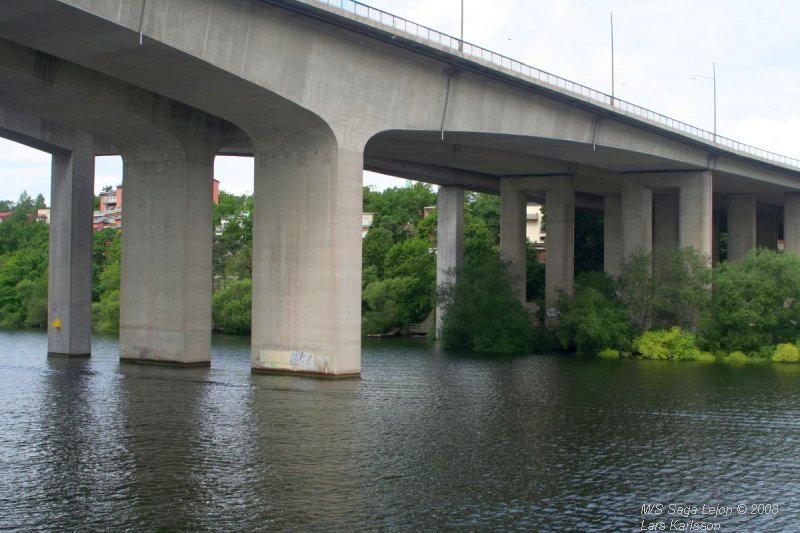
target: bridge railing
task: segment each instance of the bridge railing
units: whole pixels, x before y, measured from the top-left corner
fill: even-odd
[[[785,156],[725,137],[615,97],[598,90],[550,73],[436,30],[394,15],[354,0],[316,0],[316,1],[390,28],[397,33],[401,32],[438,45],[466,58],[476,58],[540,83],[543,83],[584,99],[611,107],[617,112],[642,119],[744,155],[800,169],[800,159]]]

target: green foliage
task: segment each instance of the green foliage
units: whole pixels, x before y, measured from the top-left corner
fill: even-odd
[[[445,314],[441,336],[443,346],[448,349],[463,349],[481,352],[514,353],[537,351],[543,347],[543,335],[534,327],[530,316],[512,291],[505,266],[501,261],[498,253],[484,255],[481,261],[468,262],[458,276],[456,284],[447,286],[439,291],[438,297],[442,303]]]
[[[388,332],[394,329],[404,329],[411,323],[421,319],[420,310],[417,306],[420,300],[418,292],[418,281],[412,277],[403,276],[372,282],[364,289],[363,296],[366,306],[362,316],[362,324],[363,332],[367,334]]]
[[[722,361],[728,363],[742,363],[750,361],[747,355],[740,351],[735,351],[728,354],[721,358]]]
[[[598,358],[610,360],[615,359],[621,359],[621,353],[619,350],[607,348],[603,348],[598,354]]]
[[[480,220],[485,228],[487,240],[491,245],[495,245],[499,244],[501,212],[500,207],[500,196],[478,193],[467,193],[465,200],[465,227],[469,225],[469,219]],[[465,235],[469,232],[465,228]]]
[[[635,338],[632,344],[633,350],[645,359],[659,359],[703,361],[714,361],[715,359],[710,353],[702,352],[696,345],[696,338],[693,334],[684,331],[679,327],[675,326],[667,330],[660,330],[648,331]]]
[[[637,252],[623,266],[619,282],[621,297],[629,311],[635,326],[640,329],[655,327],[665,328],[675,325],[685,328],[691,328],[696,324],[700,315],[706,311],[709,305],[711,293],[710,289],[711,273],[709,258],[690,247],[652,253]]]
[[[93,323],[94,329],[101,332],[115,332],[119,331],[120,319],[120,289],[115,289],[101,294],[99,302],[92,303]]]
[[[212,266],[214,285],[215,289],[225,287],[229,280],[243,280],[252,278],[252,239],[253,217],[253,202],[252,197],[245,195],[237,196],[221,191],[219,195],[219,204],[214,208],[213,215],[215,228],[221,228],[215,231],[212,250]]]
[[[613,280],[601,273],[578,275],[574,297],[562,293],[559,302],[560,319],[555,332],[564,350],[573,347],[580,355],[596,355],[603,349],[625,350],[629,348],[632,328],[628,314],[623,306],[614,296]]]
[[[715,272],[712,301],[702,323],[702,329],[710,345],[730,351],[737,350],[748,352],[758,351],[762,347],[795,341],[800,322],[800,258],[793,254],[764,250],[750,252],[742,261],[722,263]]]
[[[526,290],[527,300],[538,302],[543,309],[545,289],[545,264],[538,259],[538,251],[531,242],[527,242]]]
[[[796,345],[788,343],[780,343],[776,348],[771,359],[773,362],[790,363],[796,363],[800,362],[800,353]]]
[[[13,217],[0,225],[0,327],[41,327],[47,324],[47,303],[48,227],[45,223],[28,221],[26,215],[19,218]],[[33,202],[28,195],[26,202],[32,206]]]
[[[364,268],[370,267],[374,267],[375,271],[378,276],[382,276],[383,272],[385,257],[394,244],[394,238],[392,233],[387,229],[382,227],[370,228],[362,243],[362,261]]]
[[[411,187],[390,188],[380,192],[373,191],[368,187],[364,187],[363,200],[363,212],[374,213],[372,228],[384,228],[390,231],[399,240],[415,236],[417,223],[422,219],[424,207],[436,205],[437,198],[430,185],[420,183],[416,183]]]
[[[229,334],[248,334],[251,328],[252,286],[250,279],[228,281],[225,287],[214,292],[212,303],[212,319],[215,328]]]

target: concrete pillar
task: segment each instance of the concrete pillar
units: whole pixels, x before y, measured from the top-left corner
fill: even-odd
[[[93,139],[89,134],[77,133],[74,151],[54,153],[52,157],[50,242],[49,250],[48,321],[48,353],[53,355],[88,356],[91,351],[92,241],[92,227],[94,167]]]
[[[508,264],[509,274],[513,292],[524,305],[526,301],[526,274],[527,268],[526,213],[527,201],[525,191],[518,188],[505,178],[501,182],[501,230],[500,239],[502,259]],[[549,262],[550,222],[550,206],[547,205],[547,256]]]
[[[756,248],[757,207],[755,194],[733,194],[728,196],[727,226],[728,246],[728,261],[734,261],[741,260],[750,251]]]
[[[652,252],[652,231],[653,227],[652,220],[653,213],[652,190],[642,185],[641,179],[634,176],[623,176],[622,183],[622,213],[623,235],[623,261],[627,261],[636,251],[648,253]]]
[[[658,252],[662,252],[677,248],[679,244],[679,225],[678,221],[679,203],[677,195],[653,195],[653,249]]]
[[[712,173],[707,171],[686,173],[682,176],[681,185],[679,191],[679,243],[681,247],[692,247],[710,259],[712,254],[712,232],[713,204]]]
[[[122,361],[190,366],[206,366],[210,364],[210,346],[212,273],[211,266],[213,165],[214,152],[210,149],[197,153],[166,149],[137,150],[135,154],[123,154],[124,168],[124,213],[122,221],[122,243],[120,329],[120,353]]]
[[[621,202],[621,197],[617,195],[613,196],[606,196],[604,199],[604,271],[609,275],[613,277],[617,277],[621,274],[622,258],[622,242],[623,238]]]
[[[442,186],[438,189],[437,210],[437,273],[436,282],[437,288],[456,282],[457,270],[463,266],[464,241],[464,190],[458,187]],[[436,313],[436,337],[440,335],[444,317],[444,310],[441,306],[437,306]]]
[[[712,228],[712,265],[717,265],[720,261],[720,246],[721,224],[721,211],[717,208],[716,203],[713,211]]]
[[[548,323],[557,320],[557,309],[558,297],[561,292],[571,294],[573,289],[574,275],[574,214],[575,208],[574,177],[555,177],[550,179],[546,195],[547,215],[546,267],[545,306],[545,316]]]
[[[784,196],[784,250],[800,255],[800,193],[786,193]]]
[[[334,140],[328,144],[320,143],[312,149],[257,148],[255,175],[253,254],[253,302],[251,367],[254,372],[285,373],[323,377],[356,377],[360,375],[361,335],[361,225],[363,152],[338,147]]]
[[[758,248],[765,248],[771,250],[777,250],[778,230],[777,215],[774,211],[768,210],[763,210],[757,212],[756,237],[756,244]]]

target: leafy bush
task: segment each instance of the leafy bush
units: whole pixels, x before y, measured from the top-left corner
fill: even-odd
[[[115,332],[119,331],[120,323],[120,292],[118,288],[105,293],[100,297],[100,301],[92,304],[93,320],[94,329],[101,332]]]
[[[775,251],[759,250],[749,253],[742,261],[722,263],[715,271],[711,305],[702,323],[702,330],[710,345],[729,351],[739,350],[748,353],[759,351],[763,347],[795,341],[800,323],[800,257]]]
[[[448,349],[464,349],[480,352],[517,353],[541,350],[545,347],[547,335],[534,327],[531,317],[512,291],[505,265],[501,261],[498,253],[486,253],[479,261],[477,257],[466,263],[464,269],[458,275],[456,284],[443,287],[437,296],[442,303],[445,314],[441,335],[442,345]]]
[[[620,280],[621,297],[630,313],[635,325],[640,329],[655,327],[667,328],[676,325],[686,328],[694,326],[703,312],[709,307],[711,272],[709,258],[692,248],[688,247],[652,253],[639,252],[635,254],[623,265]]]
[[[252,290],[251,279],[229,281],[224,288],[219,289],[214,293],[212,301],[212,318],[215,328],[229,334],[245,334],[251,331],[252,301]]]
[[[607,348],[603,348],[598,354],[599,359],[621,359],[621,352],[618,350]]]
[[[589,273],[579,276],[576,282],[575,296],[562,294],[559,300],[560,319],[555,333],[564,349],[574,347],[579,354],[594,355],[604,348],[623,350],[629,348],[632,328],[627,312],[622,305],[613,295],[613,281],[603,273]]]
[[[800,353],[794,344],[782,343],[778,344],[771,359],[773,362],[792,363],[796,363],[800,362]]]
[[[735,363],[741,363],[750,361],[747,355],[740,351],[734,351],[721,358],[722,362]]]
[[[668,330],[660,330],[648,331],[634,339],[632,344],[633,350],[645,359],[709,361],[713,361],[714,357],[709,353],[701,351],[696,345],[696,339],[693,334],[682,331],[680,327],[675,326]]]
[[[393,329],[404,329],[412,322],[421,319],[417,308],[419,299],[418,290],[419,282],[412,277],[402,276],[373,282],[368,285],[363,292],[362,297],[365,303],[365,308],[362,314],[362,329],[364,334],[388,332]]]

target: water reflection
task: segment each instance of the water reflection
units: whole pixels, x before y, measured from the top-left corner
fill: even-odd
[[[40,334],[0,334],[0,528],[224,530],[398,529],[403,530],[480,529],[564,530],[589,529],[628,530],[638,528],[642,503],[780,503],[783,511],[772,517],[735,516],[724,520],[725,529],[791,529],[800,516],[792,501],[800,488],[800,463],[795,455],[800,436],[800,368],[787,365],[729,365],[636,361],[592,361],[546,356],[491,358],[441,352],[430,344],[388,341],[365,343],[361,381],[330,381],[250,374],[248,339],[216,338],[211,369],[176,369],[119,364],[114,338],[96,338],[91,360],[45,359],[46,338]]]

